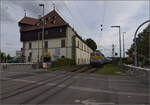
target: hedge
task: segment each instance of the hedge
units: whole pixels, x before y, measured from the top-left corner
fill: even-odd
[[[55,61],[52,61],[51,67],[57,67],[61,66],[74,65],[76,64],[74,59],[64,58],[60,58]]]

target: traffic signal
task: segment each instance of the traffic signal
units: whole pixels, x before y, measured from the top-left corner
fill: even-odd
[[[117,54],[119,53],[115,53],[115,56],[119,55]]]

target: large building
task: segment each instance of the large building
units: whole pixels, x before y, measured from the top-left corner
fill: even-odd
[[[51,57],[52,62],[53,61],[61,57],[63,57],[75,59],[77,65],[78,64],[89,64],[90,60],[90,53],[93,51],[86,43],[77,33],[62,17],[54,10],[52,11],[43,17],[37,19],[25,16],[24,18],[19,21],[20,31],[20,39],[23,44],[23,48],[22,48],[25,58],[25,62],[37,62],[42,60],[42,46],[43,44],[44,52],[48,52]],[[42,34],[43,18],[44,20],[44,41],[42,45]]]

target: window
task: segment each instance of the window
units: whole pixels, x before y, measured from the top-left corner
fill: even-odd
[[[55,19],[56,17],[57,16],[53,16],[52,19]]]
[[[39,23],[35,24],[38,26],[41,24]]]
[[[42,32],[38,32],[38,37],[37,35],[38,39],[37,37],[38,40],[42,39]]]
[[[30,51],[29,56],[32,57],[32,52],[31,53]]]
[[[61,46],[62,48],[65,47],[65,40],[61,40]]]
[[[29,49],[32,49],[32,43],[30,41],[29,45]]]
[[[52,24],[54,24],[54,21],[49,22]]]
[[[62,32],[62,28],[60,28],[60,32]]]
[[[79,49],[79,42],[78,40],[77,46]]]
[[[48,21],[48,18],[46,18],[46,21]]]
[[[48,41],[45,41],[45,49],[49,48],[48,47]]]
[[[48,30],[47,29],[45,33],[46,33],[47,36],[48,34]]]
[[[83,42],[81,45],[81,49],[83,50]]]
[[[57,22],[54,20],[53,23],[54,24]]]
[[[28,62],[31,62],[32,58],[32,52],[30,52],[28,58]]]

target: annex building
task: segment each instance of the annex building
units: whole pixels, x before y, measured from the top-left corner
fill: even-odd
[[[61,57],[63,57],[75,59],[77,65],[78,64],[89,64],[90,62],[90,53],[94,51],[86,44],[86,43],[77,33],[58,13],[54,10],[49,13],[45,15],[45,16],[38,19],[25,16],[24,18],[19,21],[20,33],[20,39],[23,44],[23,46],[22,50],[25,57],[25,62],[33,62],[31,63],[37,62],[42,60],[42,34],[43,18],[44,20],[44,43],[43,41],[44,52],[48,52],[51,57],[51,59],[52,61],[56,60]]]

